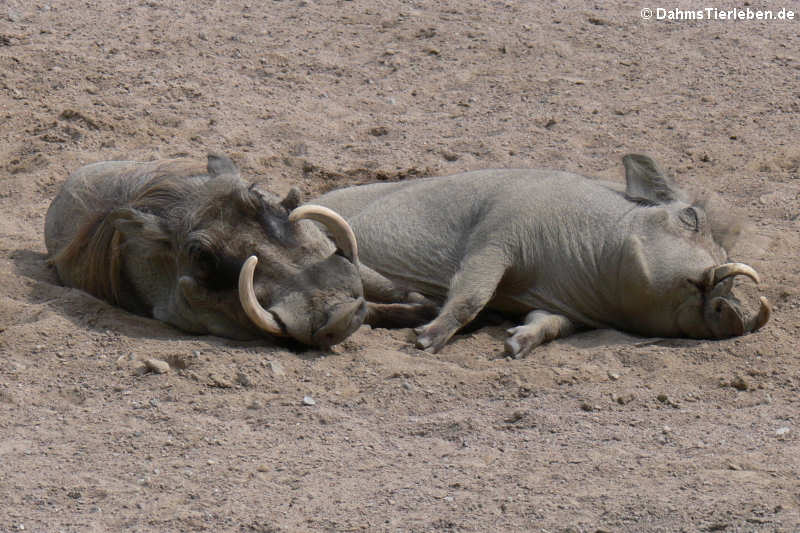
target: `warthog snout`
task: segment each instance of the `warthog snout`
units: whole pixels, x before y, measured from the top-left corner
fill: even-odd
[[[320,206],[306,205],[293,210],[288,220],[295,222],[305,219],[311,219],[324,224],[329,231],[337,248],[336,252],[324,260],[309,266],[285,282],[276,295],[260,294],[261,300],[270,303],[266,310],[259,302],[253,280],[258,258],[254,255],[246,260],[239,274],[239,296],[242,307],[248,316],[257,327],[274,336],[290,336],[305,343],[325,348],[329,347],[343,340],[360,326],[366,316],[367,308],[361,285],[347,281],[358,280],[358,255],[355,237],[349,225],[334,211]]]
[[[744,310],[740,302],[731,292],[733,281],[736,276],[746,276],[758,284],[760,279],[756,271],[748,265],[741,263],[727,263],[706,269],[703,278],[705,301],[703,313],[705,321],[715,338],[723,338],[738,336],[758,330],[767,323],[770,317],[772,308],[766,298],[762,296],[759,300],[759,309],[757,313],[750,313]]]
[[[341,304],[330,313],[327,323],[321,327],[312,334],[312,343],[319,346],[328,347],[338,343],[342,341],[359,327],[363,321],[366,314],[367,308],[366,302],[362,296],[351,302]]]

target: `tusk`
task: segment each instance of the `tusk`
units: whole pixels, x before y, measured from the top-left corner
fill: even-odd
[[[307,204],[293,210],[289,215],[289,219],[292,223],[302,219],[310,219],[322,223],[331,233],[334,241],[339,250],[354,264],[358,262],[358,255],[356,238],[352,229],[343,217],[331,209],[321,206],[313,204]]]
[[[264,309],[259,303],[255,294],[253,286],[253,280],[254,272],[258,259],[254,254],[246,260],[240,271],[239,280],[239,300],[246,314],[255,325],[261,329],[272,335],[279,336],[286,336],[281,327],[272,314]]]
[[[772,311],[772,307],[766,298],[762,296],[760,299],[760,308],[758,313],[754,321],[754,326],[750,329],[751,333],[756,331],[762,327],[769,321]]]
[[[706,278],[709,287],[713,287],[722,281],[733,276],[742,275],[749,277],[756,283],[760,283],[760,278],[757,272],[751,267],[743,263],[727,263],[714,267],[710,267],[706,272]]]

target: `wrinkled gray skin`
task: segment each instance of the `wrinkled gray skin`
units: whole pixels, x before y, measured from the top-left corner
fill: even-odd
[[[142,163],[126,161],[102,162],[81,167],[69,177],[46,213],[45,244],[61,281],[136,313],[154,317],[186,331],[240,339],[287,336],[309,345],[326,347],[341,341],[360,326],[367,312],[356,257],[342,253],[311,220],[290,221],[289,214],[301,202],[296,189],[282,200],[243,181],[231,160],[221,155],[209,155],[207,164],[176,160]],[[238,285],[243,262],[254,254],[258,259],[252,284],[254,295],[278,331],[269,332],[254,323],[240,304]]]
[[[418,329],[417,347],[437,352],[459,328],[467,324],[485,307],[525,316],[524,324],[511,330],[505,348],[514,356],[524,355],[537,345],[580,329],[610,327],[646,336],[722,339],[756,330],[769,320],[770,307],[764,298],[759,312],[746,312],[731,292],[734,275],[758,276],[745,265],[726,265],[727,251],[721,246],[727,229],[708,219],[701,205],[690,205],[686,194],[673,185],[649,157],[632,154],[623,158],[628,186],[594,180],[575,174],[548,170],[489,170],[402,182],[364,185],[333,191],[314,201],[333,209],[346,218],[357,236],[362,264],[394,282],[444,304],[435,320]],[[366,297],[375,290],[372,274],[364,277]],[[386,282],[377,285],[384,293]]]

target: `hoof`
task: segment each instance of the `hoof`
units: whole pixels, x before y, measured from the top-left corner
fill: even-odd
[[[431,347],[432,343],[430,338],[422,336],[423,337],[418,337],[415,344],[415,347],[422,350],[425,350]]]
[[[512,337],[506,339],[504,344],[506,353],[514,357],[515,358],[519,358],[522,348],[520,344],[517,340]]]

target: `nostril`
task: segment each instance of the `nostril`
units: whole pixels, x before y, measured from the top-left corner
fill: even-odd
[[[342,304],[333,310],[326,323],[313,334],[313,338],[315,342],[321,345],[332,345],[340,342],[356,330],[361,324],[367,308],[366,303],[362,297],[356,301]]]

